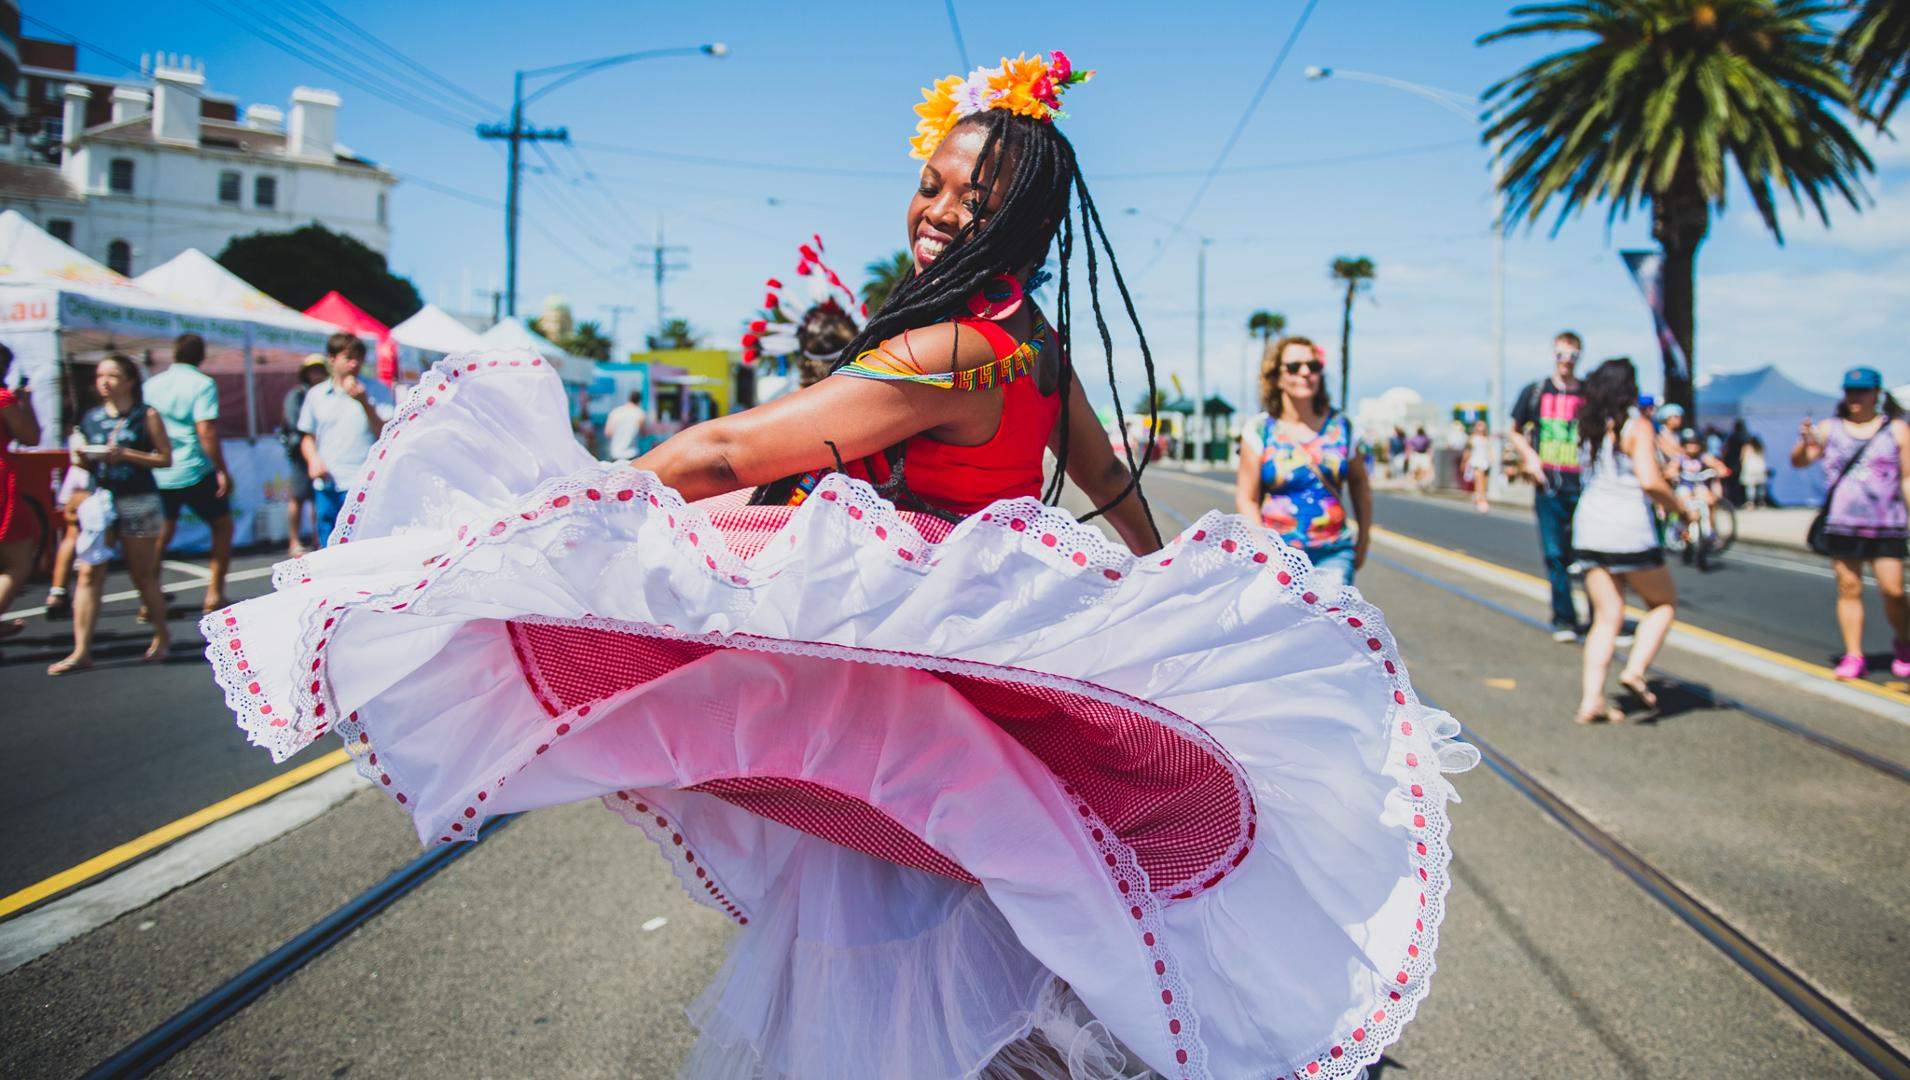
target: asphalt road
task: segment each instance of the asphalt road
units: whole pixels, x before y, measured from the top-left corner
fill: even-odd
[[[721,960],[727,921],[687,900],[642,836],[587,804],[533,813],[504,830],[175,1059],[161,1076],[672,1076],[691,1037],[681,1012]],[[1360,588],[1386,611],[1417,687],[1818,987],[1905,1046],[1910,1002],[1901,992],[1901,934],[1910,906],[1897,881],[1910,859],[1902,783],[1741,715],[1670,695],[1659,723],[1588,729],[1569,724],[1580,654],[1509,618],[1406,575],[1395,561],[1522,612],[1542,614],[1536,601],[1392,549],[1361,573]],[[1823,1036],[1484,767],[1457,779],[1454,881],[1433,994],[1379,1077],[1858,1076],[1859,1070]],[[407,822],[382,795],[364,791],[308,825],[0,979],[0,1076],[73,1076],[417,854]],[[1663,665],[1685,679],[1717,685],[1895,761],[1910,761],[1910,728],[1673,648]],[[1528,530],[1522,567],[1516,521],[1482,524],[1471,510],[1386,498],[1381,522],[1478,555],[1532,571],[1537,548]],[[243,749],[203,673],[184,663],[161,670],[165,692],[136,676],[101,700],[145,702],[183,732]],[[1222,491],[1163,472],[1149,487],[1167,525],[1225,505]],[[47,797],[116,804],[81,770]],[[116,767],[160,787],[169,770],[140,763],[133,738]],[[0,672],[9,703],[28,681],[12,654]],[[219,760],[218,749],[180,736],[182,760]],[[39,727],[45,739],[98,719],[88,719]],[[186,811],[251,782],[237,777]],[[1429,530],[1478,534],[1462,546]]]
[[[0,791],[0,896],[8,894],[267,779],[279,770],[330,751],[332,746],[312,747],[283,766],[273,764],[266,752],[246,745],[211,676],[196,625],[204,590],[191,588],[170,594],[172,648],[164,664],[140,663],[151,629],[135,623],[136,599],[107,603],[95,638],[96,667],[51,679],[45,666],[72,651],[71,624],[29,616],[27,632],[0,645],[0,758],[15,764]],[[233,598],[256,595],[269,588],[269,573],[229,583]],[[236,560],[235,571],[263,571],[272,559],[255,555]],[[118,568],[105,585],[108,595],[131,590],[130,579]],[[35,584],[18,603],[40,605],[45,587]],[[194,575],[169,568],[165,581],[191,581]]]

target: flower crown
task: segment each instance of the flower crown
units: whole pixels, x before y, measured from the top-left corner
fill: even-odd
[[[976,69],[965,77],[951,74],[922,91],[925,100],[914,107],[919,117],[916,135],[911,141],[911,156],[925,161],[960,120],[989,109],[1002,109],[1048,123],[1067,116],[1060,108],[1060,95],[1068,88],[1093,78],[1094,70],[1075,72],[1067,56],[1058,49],[1047,56],[1003,58],[997,67]]]

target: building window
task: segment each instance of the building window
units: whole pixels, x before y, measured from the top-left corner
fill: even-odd
[[[387,224],[387,204],[388,198],[387,193],[381,192],[377,195],[376,212],[376,219],[379,225],[383,225]]]
[[[240,203],[242,179],[240,174],[235,171],[224,171],[219,174],[217,189],[217,198],[219,203],[236,206]]]
[[[109,191],[119,194],[132,194],[134,189],[135,165],[133,160],[124,158],[113,158],[109,163]]]
[[[266,209],[276,208],[277,183],[275,177],[260,175],[255,178],[254,189],[254,203],[257,208]]]
[[[64,243],[72,244],[74,236],[74,222],[67,219],[49,219],[47,223],[47,231],[50,235]]]
[[[122,239],[115,239],[107,245],[106,262],[110,270],[129,277],[132,273],[132,250],[130,244]]]

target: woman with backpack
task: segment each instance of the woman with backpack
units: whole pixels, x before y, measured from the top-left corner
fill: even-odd
[[[1863,651],[1863,569],[1868,563],[1883,599],[1884,612],[1893,632],[1891,675],[1910,679],[1910,607],[1905,598],[1903,568],[1910,528],[1910,482],[1903,465],[1910,457],[1910,427],[1901,419],[1902,409],[1884,389],[1878,370],[1859,366],[1847,371],[1843,381],[1844,396],[1833,419],[1815,424],[1806,419],[1790,460],[1799,469],[1821,459],[1828,488],[1825,502],[1809,533],[1810,547],[1832,560],[1836,582],[1836,617],[1845,652],[1833,668],[1838,679],[1862,679],[1868,670]]]
[[[1261,380],[1263,410],[1245,424],[1236,483],[1236,510],[1276,534],[1284,544],[1303,550],[1314,566],[1313,587],[1323,595],[1352,584],[1370,545],[1371,500],[1368,473],[1354,448],[1353,428],[1344,414],[1332,408],[1324,382],[1323,352],[1306,337],[1288,336],[1277,340],[1263,358]]]

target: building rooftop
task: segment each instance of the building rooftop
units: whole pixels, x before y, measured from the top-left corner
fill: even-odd
[[[57,166],[5,161],[0,161],[0,196],[39,199],[57,199],[75,202],[81,202],[81,196],[67,180]]]
[[[263,156],[284,157],[287,138],[285,130],[258,127],[227,121],[201,119],[199,148],[235,152]],[[151,115],[145,114],[121,121],[87,129],[82,137],[86,140],[138,144],[154,143]],[[379,168],[375,163],[349,153],[334,153],[334,163],[341,166],[374,170]]]

